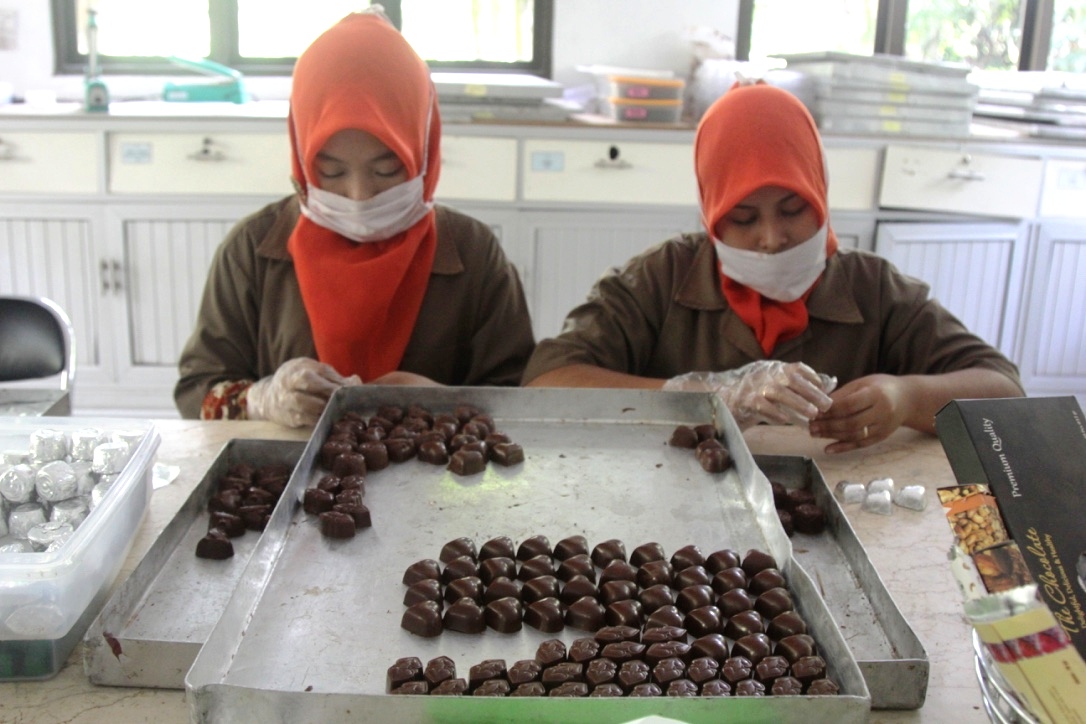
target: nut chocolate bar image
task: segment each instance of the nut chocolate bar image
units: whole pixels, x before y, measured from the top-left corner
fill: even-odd
[[[1010,538],[1005,529],[997,501],[988,491],[987,486],[975,485],[969,485],[938,489],[939,496],[954,534],[960,546],[970,554],[1007,542]]]
[[[1020,549],[1016,543],[1009,542],[976,552],[971,556],[988,593],[996,593],[1031,583],[1033,580]]]

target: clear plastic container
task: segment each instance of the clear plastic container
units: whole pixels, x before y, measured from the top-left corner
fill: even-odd
[[[685,85],[685,81],[681,79],[665,79],[614,75],[609,77],[610,87],[610,97],[614,99],[647,100],[682,100]]]
[[[683,104],[682,100],[635,100],[614,97],[601,100],[601,113],[618,121],[629,122],[664,123],[678,123],[681,119]]]
[[[58,672],[104,602],[124,562],[136,532],[148,508],[152,491],[152,465],[160,439],[151,422],[118,419],[98,420],[87,418],[0,418],[0,450],[27,449],[32,435],[41,430],[56,430],[68,434],[94,428],[107,435],[119,434],[129,441],[130,451],[109,486],[69,538],[52,551],[0,553],[0,680],[48,679]]]

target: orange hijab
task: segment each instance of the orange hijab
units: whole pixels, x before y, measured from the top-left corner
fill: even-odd
[[[827,180],[821,143],[815,122],[801,102],[787,91],[762,83],[752,85],[735,85],[711,106],[700,121],[695,138],[695,162],[703,224],[711,236],[717,223],[742,200],[757,189],[767,186],[786,188],[802,197],[816,210],[820,226],[828,220]],[[797,337],[808,325],[806,301],[817,282],[800,298],[791,302],[781,302],[764,297],[756,291],[729,278],[726,270],[721,269],[721,285],[725,298],[743,321],[751,327],[768,358],[778,342]],[[827,235],[827,258],[837,250],[837,240],[831,227]]]
[[[399,157],[411,179],[422,173],[424,150],[429,145],[423,197],[432,200],[439,176],[441,127],[436,95],[426,66],[398,31],[378,14],[352,13],[318,37],[298,59],[294,70],[288,122],[292,149],[293,179],[304,195],[307,182],[318,187],[315,158],[331,136],[343,129],[359,129],[374,135]],[[398,368],[416,322],[429,279],[436,247],[435,215],[432,210],[411,228],[385,241],[358,244],[301,216],[288,242],[319,358],[344,375],[357,374],[366,382]],[[432,112],[427,139],[427,117]]]

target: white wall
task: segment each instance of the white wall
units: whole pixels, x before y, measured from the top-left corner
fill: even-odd
[[[641,0],[555,0],[553,63],[554,79],[568,86],[575,86],[592,82],[589,77],[575,70],[576,65],[597,64],[673,70],[684,78],[692,61],[690,47],[683,34],[692,26],[707,26],[734,38],[738,12],[738,0],[676,0],[666,3]],[[16,96],[22,96],[29,90],[54,90],[60,100],[80,100],[82,96],[82,78],[77,76],[55,76],[50,4],[45,0],[0,0],[0,17],[15,12],[17,28],[14,49],[0,48],[0,81],[12,82]],[[108,76],[107,81],[112,99],[156,97],[163,85],[164,77]],[[254,96],[262,99],[285,98],[289,91],[289,79],[250,77],[246,82]]]

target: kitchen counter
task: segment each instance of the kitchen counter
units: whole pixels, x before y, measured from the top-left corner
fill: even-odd
[[[952,539],[935,494],[935,488],[955,483],[939,439],[902,428],[886,441],[867,450],[829,457],[822,452],[823,441],[812,440],[798,428],[759,427],[745,433],[748,445],[754,454],[795,455],[813,458],[831,489],[842,479],[864,482],[874,478],[892,477],[898,485],[915,484],[926,486],[928,506],[922,513],[896,507],[892,516],[874,515],[851,505],[846,512],[892,596],[926,648],[931,664],[926,704],[918,711],[872,711],[870,722],[954,721],[958,724],[987,721],[974,673],[969,627],[963,617],[961,600],[945,556]],[[92,686],[83,672],[81,644],[55,678],[46,681],[0,683],[0,722],[54,722],[145,721],[160,724],[189,721],[184,691]],[[201,479],[224,445],[234,438],[306,440],[309,430],[289,430],[267,422],[210,422],[155,420],[161,439],[156,462],[180,467],[178,479],[154,492],[150,509],[133,544],[120,579],[131,572]]]

